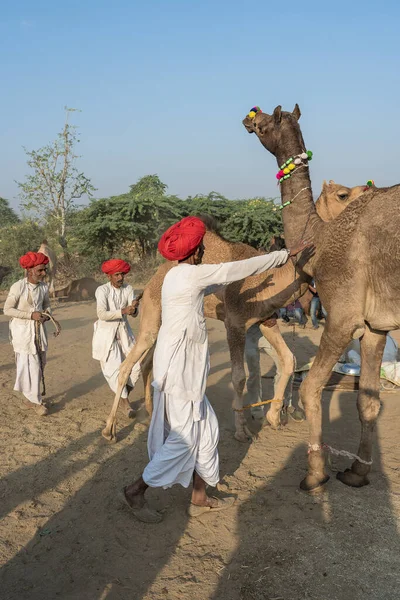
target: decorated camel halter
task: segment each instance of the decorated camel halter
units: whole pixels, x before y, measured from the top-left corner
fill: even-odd
[[[290,158],[280,167],[280,169],[276,175],[276,177],[278,180],[278,184],[287,179],[291,177],[296,168],[300,166],[308,167],[308,162],[312,159],[313,153],[309,150]]]

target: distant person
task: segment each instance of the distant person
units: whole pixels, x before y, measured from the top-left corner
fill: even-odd
[[[38,415],[43,416],[48,414],[48,410],[43,400],[40,388],[46,362],[47,342],[46,328],[44,324],[49,318],[44,312],[50,313],[49,287],[44,281],[46,274],[46,266],[50,260],[43,253],[35,252],[30,252],[19,258],[19,263],[26,272],[26,276],[12,285],[4,305],[4,315],[11,317],[10,326],[10,338],[14,349],[16,361],[16,379],[14,390],[23,393],[26,399],[25,404],[35,410]]]
[[[138,304],[135,300],[135,294],[132,286],[124,283],[124,278],[131,268],[128,263],[120,259],[112,259],[103,263],[101,269],[108,276],[109,282],[97,288],[95,294],[97,305],[97,312],[98,320],[95,322],[93,340],[92,344],[93,348],[92,355],[95,360],[99,360],[103,374],[111,390],[115,393],[117,389],[120,367],[135,343],[135,339],[127,317],[128,315],[136,318],[138,310]],[[133,388],[140,373],[140,363],[134,366],[130,379],[121,394],[121,406],[126,412],[129,417],[134,417],[134,412],[128,400],[128,394]]]
[[[313,295],[310,306],[310,314],[312,322],[312,328],[315,330],[319,328],[319,323],[318,316],[320,309],[325,319],[327,317],[327,313],[321,303],[316,287],[315,281],[313,279],[312,282],[309,286],[309,289]]]
[[[292,303],[283,308],[279,309],[279,315],[281,319],[287,323],[291,322],[290,321],[290,317],[293,317],[298,323],[300,327],[304,329],[307,323],[307,318],[301,305],[298,299]]]

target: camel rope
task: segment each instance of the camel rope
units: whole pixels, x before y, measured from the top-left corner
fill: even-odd
[[[316,451],[325,450],[330,453],[336,456],[343,456],[350,459],[356,460],[361,463],[367,465],[372,465],[373,461],[367,461],[361,458],[357,455],[349,452],[345,450],[339,450],[334,448],[327,444],[324,443],[320,444],[308,444],[308,452],[309,454]]]

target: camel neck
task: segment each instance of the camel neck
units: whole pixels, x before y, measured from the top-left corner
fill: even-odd
[[[284,207],[282,211],[282,215],[285,237],[285,242],[287,247],[291,247],[298,243],[303,239],[314,240],[318,229],[322,223],[321,219],[318,217],[313,200],[309,168],[305,166],[299,166],[293,173],[290,178],[281,182],[280,187],[282,205],[289,202],[290,204]],[[299,154],[305,150],[302,148],[296,148],[292,153],[288,153],[277,158],[278,165],[282,165],[291,156]]]

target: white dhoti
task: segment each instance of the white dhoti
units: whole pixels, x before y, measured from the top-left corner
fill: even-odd
[[[129,352],[129,348],[124,348],[122,341],[116,337],[112,344],[106,361],[100,361],[101,368],[104,376],[111,390],[116,394],[118,383],[118,379],[121,365]],[[137,363],[133,368],[127,384],[133,388],[139,378],[140,372],[140,364]],[[121,398],[128,398],[128,391],[126,385],[122,391]]]
[[[41,375],[42,377],[39,355],[19,352],[20,353],[15,352],[16,364],[16,380],[14,390],[20,392],[31,402],[37,404],[42,404],[41,385]],[[46,363],[46,353],[42,353],[43,368]]]
[[[192,481],[194,470],[209,486],[216,486],[219,481],[219,459],[217,447],[219,439],[219,428],[217,418],[211,405],[205,396],[202,403],[202,415],[200,420],[194,420],[193,409],[193,404],[190,400],[186,400],[155,390],[154,397],[154,408],[148,438],[148,447],[150,462],[144,470],[143,479],[148,486],[168,488],[178,483],[187,488]]]

